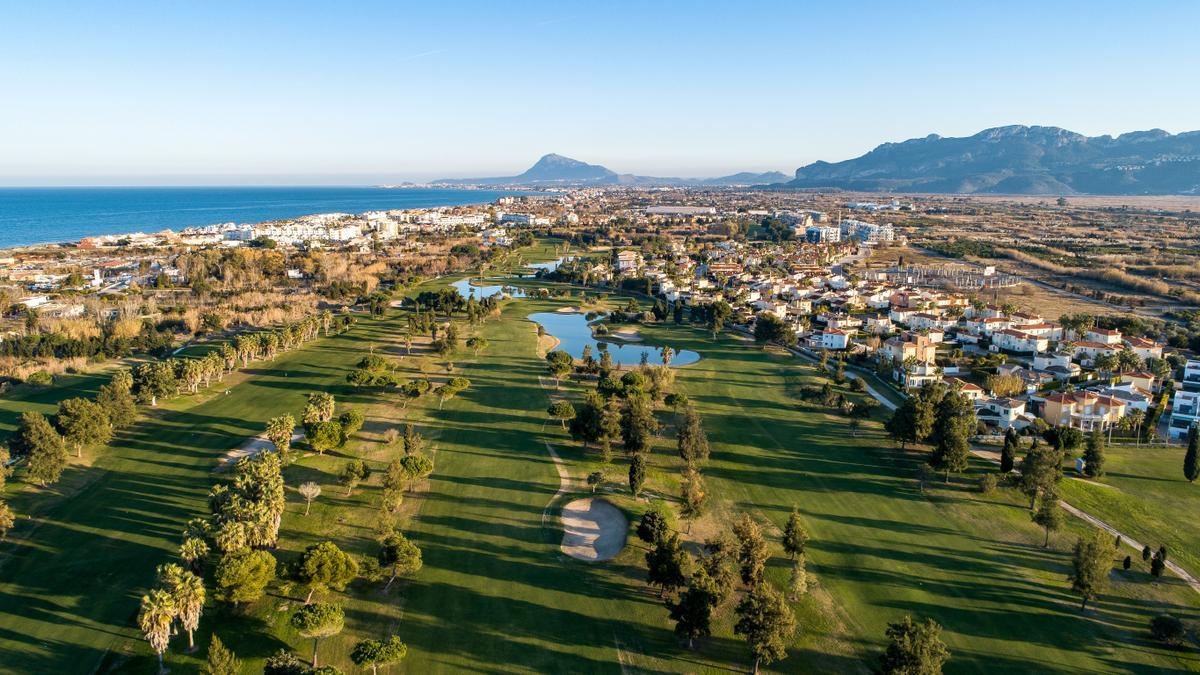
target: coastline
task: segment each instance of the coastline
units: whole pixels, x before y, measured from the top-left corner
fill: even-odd
[[[338,213],[357,215],[371,211],[424,209],[479,206],[504,196],[538,195],[538,191],[523,190],[352,186],[150,186],[98,187],[0,187],[0,251],[7,253],[47,247],[70,247],[90,237],[119,237],[168,233],[175,235],[188,229],[232,223],[254,225]]]

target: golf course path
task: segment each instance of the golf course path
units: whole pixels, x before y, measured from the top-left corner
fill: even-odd
[[[567,492],[571,481],[569,474],[561,458],[552,445],[547,442],[545,446],[554,463],[560,479],[560,485],[558,489],[550,499],[543,510],[542,517],[542,524],[545,525],[549,516],[549,510],[556,500],[557,500]]]
[[[1120,536],[1123,543],[1140,552],[1144,549],[1144,545],[1125,534],[1120,532],[1105,522],[1081,510],[1074,507],[1063,500],[1059,500],[1060,506],[1069,513],[1105,531],[1114,536]],[[1200,582],[1184,569],[1168,559],[1165,564],[1167,568],[1186,582],[1194,590],[1200,593]]]
[[[1064,500],[1059,499],[1059,504],[1063,509],[1072,515],[1101,529],[1115,537],[1119,536],[1122,542],[1140,553],[1144,548],[1143,544],[1100,519],[1071,505]],[[1195,591],[1200,593],[1200,582],[1182,567],[1175,563],[1168,560],[1165,567],[1178,576]],[[999,465],[999,460],[995,452],[972,449],[972,454]],[[1094,481],[1084,481],[1092,483]]]

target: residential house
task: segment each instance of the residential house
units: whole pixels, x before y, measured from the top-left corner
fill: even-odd
[[[1045,397],[1042,409],[1042,418],[1052,426],[1070,426],[1086,432],[1105,429],[1114,424],[1127,413],[1127,404],[1119,399],[1089,391],[1058,392]]]
[[[998,348],[1016,352],[1025,352],[1040,353],[1046,351],[1050,345],[1047,338],[1012,329],[997,331],[993,336],[993,344]]]

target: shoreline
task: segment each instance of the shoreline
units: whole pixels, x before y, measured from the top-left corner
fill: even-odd
[[[218,226],[230,223],[255,226],[339,213],[357,216],[373,211],[415,211],[443,208],[483,206],[502,196],[519,196],[543,194],[535,190],[471,189],[456,187],[388,187],[361,185],[307,185],[303,186],[70,186],[0,187],[0,210],[18,208],[18,214],[0,218],[0,232],[53,231],[57,226],[38,221],[45,217],[66,221],[77,219],[90,222],[127,215],[163,214],[161,224],[128,224],[129,229],[109,230],[101,226],[89,233],[74,232],[67,236],[26,243],[0,244],[0,253],[9,254],[46,248],[77,248],[81,241],[95,237],[177,236],[190,229]],[[432,195],[421,204],[395,204],[387,206],[359,205],[349,210],[339,210],[335,205],[321,206],[313,203],[313,210],[261,219],[238,219],[233,212],[286,208],[277,201],[259,204],[254,198],[232,199],[219,206],[194,206],[185,208],[178,203],[171,207],[128,209],[145,205],[129,204],[114,204],[111,211],[65,213],[44,215],[48,209],[31,208],[24,217],[20,217],[20,204],[8,204],[23,193],[43,196],[58,191],[65,196],[109,192],[116,194],[151,193],[161,199],[163,193],[172,191],[183,193],[210,193],[228,198],[230,193],[259,194],[261,202],[263,193],[297,191],[366,191],[380,200],[413,198],[414,193],[425,191],[461,193],[462,199],[440,199]],[[168,222],[172,213],[179,220],[196,211],[214,211],[230,214],[228,218],[189,221],[185,224]],[[71,225],[65,222],[60,226],[73,229],[92,227],[96,225]],[[62,201],[38,200],[60,209]],[[490,199],[480,194],[486,192],[495,193]]]

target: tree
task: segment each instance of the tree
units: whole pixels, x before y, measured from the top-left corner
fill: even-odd
[[[1157,579],[1162,575],[1165,570],[1166,562],[1166,558],[1161,549],[1151,557],[1150,574]]]
[[[54,423],[66,442],[76,448],[77,457],[82,457],[82,447],[106,443],[112,438],[112,429],[108,418],[102,406],[86,398],[69,398],[60,402]]]
[[[761,313],[756,317],[753,334],[755,341],[763,345],[770,342],[775,342],[785,346],[795,345],[796,339],[795,332],[781,319],[774,314],[766,313]]]
[[[1184,474],[1189,482],[1194,482],[1200,475],[1200,430],[1195,424],[1189,429],[1187,447],[1184,460]]]
[[[20,425],[13,441],[14,449],[28,456],[28,469],[27,476],[30,481],[44,487],[57,482],[65,469],[68,459],[66,447],[62,438],[41,413],[28,411],[21,414]]]
[[[573,419],[576,415],[576,410],[570,402],[565,400],[560,400],[552,403],[547,410],[547,414],[553,419],[559,420],[564,430],[567,430],[567,420]]]
[[[341,606],[327,603],[305,604],[291,616],[290,623],[302,637],[313,639],[313,648],[312,667],[316,668],[318,664],[318,647],[320,639],[333,636],[341,632],[344,626],[344,611]]]
[[[675,634],[687,639],[689,648],[693,648],[695,639],[710,635],[712,615],[718,603],[718,594],[715,583],[703,568],[699,568],[692,576],[689,586],[680,596],[678,602],[667,602],[671,620],[676,621]]]
[[[1029,449],[1020,467],[1020,486],[1022,490],[1030,499],[1030,511],[1035,508],[1037,500],[1042,494],[1054,490],[1057,483],[1061,476],[1061,456],[1057,450],[1047,446],[1035,445]]]
[[[645,512],[642,517],[636,530],[637,536],[644,542],[655,545],[670,533],[670,527],[666,519],[662,513],[655,509],[650,509]]]
[[[260,550],[240,549],[226,554],[218,564],[215,576],[215,584],[221,599],[236,604],[254,601],[261,597],[267,585],[275,578],[276,560],[269,552]]]
[[[907,614],[902,621],[890,623],[885,633],[890,643],[881,658],[881,672],[885,675],[940,675],[944,663],[950,658],[950,653],[940,638],[941,626],[930,618],[923,623],[915,623]]]
[[[586,481],[592,492],[594,494],[598,486],[603,483],[605,476],[602,471],[595,471],[588,474]]]
[[[473,354],[477,356],[482,351],[487,349],[489,345],[487,338],[476,336],[466,339],[466,346],[472,350]]]
[[[1011,473],[1014,467],[1016,452],[1019,447],[1019,440],[1015,428],[1010,426],[1005,433],[1000,462],[1000,472],[1006,476]]]
[[[206,541],[201,537],[187,536],[182,543],[180,547],[180,556],[189,566],[192,570],[198,570],[200,567],[198,563],[208,555],[210,549]]]
[[[1081,610],[1086,609],[1087,602],[1096,598],[1107,589],[1109,572],[1112,566],[1112,550],[1106,534],[1097,528],[1087,536],[1081,536],[1075,545],[1073,555],[1072,590],[1082,596]]]
[[[690,533],[691,522],[702,514],[707,500],[707,494],[702,476],[695,467],[688,466],[684,468],[681,490],[681,513],[689,524],[688,529]]]
[[[296,577],[309,587],[309,591],[305,601],[306,605],[310,603],[315,592],[329,588],[342,591],[348,583],[358,576],[359,569],[358,564],[353,557],[343,551],[333,542],[327,541],[307,546],[296,565]]]
[[[138,619],[138,625],[144,636],[158,657],[160,672],[166,672],[163,663],[163,655],[168,647],[171,631],[171,626],[175,617],[176,610],[171,594],[162,589],[155,589],[146,595],[142,596]]]
[[[1045,538],[1043,548],[1048,547],[1050,532],[1060,529],[1064,520],[1064,514],[1058,502],[1057,494],[1050,492],[1044,496],[1037,510],[1032,516],[1032,521],[1045,529]]]
[[[630,489],[634,497],[639,496],[645,481],[645,477],[646,464],[642,453],[635,453],[630,463],[628,477]]]
[[[157,361],[140,364],[135,370],[133,376],[134,388],[141,400],[153,406],[157,406],[158,399],[173,396],[177,391],[178,385],[173,364],[167,361]]]
[[[378,667],[398,663],[407,655],[407,646],[394,634],[384,641],[374,640],[364,640],[355,644],[350,655],[353,662],[360,667],[370,667],[373,674],[378,674]]]
[[[339,477],[339,482],[347,488],[347,497],[351,494],[353,489],[369,476],[369,470],[366,466],[364,461],[360,459],[355,459],[348,462],[345,466]]]
[[[308,675],[310,667],[291,652],[282,648],[265,660],[263,671],[263,675]]]
[[[546,356],[547,365],[549,374],[555,379],[556,385],[556,389],[559,388],[561,378],[569,375],[572,371],[574,366],[573,359],[567,352],[559,350],[549,352]]]
[[[417,454],[408,454],[398,460],[402,469],[409,483],[409,491],[411,491],[415,481],[421,480],[430,475],[434,469],[433,461],[423,455]]]
[[[308,481],[298,486],[297,490],[301,496],[305,499],[306,505],[304,514],[306,517],[309,513],[311,502],[321,494],[321,487],[314,482]]]
[[[337,422],[342,428],[342,444],[344,445],[354,433],[357,433],[363,426],[365,419],[362,413],[353,409],[348,409],[338,416]]]
[[[956,391],[945,395],[939,403],[932,436],[934,443],[934,448],[928,462],[933,468],[945,471],[945,479],[947,483],[951,472],[957,473],[967,469],[970,456],[970,439],[977,424],[973,402],[966,396]]]
[[[311,425],[320,422],[327,422],[332,421],[335,413],[336,404],[332,395],[326,392],[313,392],[308,395],[306,406],[303,413],[302,420],[305,425]]]
[[[401,533],[392,533],[384,539],[379,555],[379,563],[390,578],[384,588],[385,592],[396,578],[400,576],[409,576],[420,570],[423,564],[421,550]]]
[[[662,598],[665,591],[669,589],[673,590],[684,584],[686,580],[686,569],[688,565],[688,558],[682,547],[682,543],[677,533],[671,532],[659,540],[651,551],[645,554],[648,569],[647,578],[650,585],[659,587],[659,597]]]
[[[1092,478],[1098,478],[1104,476],[1105,450],[1105,442],[1102,433],[1097,429],[1088,436],[1083,457],[1085,461],[1085,474]]]
[[[769,553],[760,525],[747,514],[743,514],[741,518],[733,527],[733,531],[738,540],[738,552],[737,556],[742,581],[747,585],[753,587],[761,585]]]
[[[307,425],[307,439],[311,447],[321,456],[326,451],[341,446],[344,438],[342,426],[336,421],[318,421]]]
[[[757,674],[762,663],[770,663],[787,657],[786,648],[796,629],[796,620],[794,614],[781,595],[768,584],[762,583],[752,588],[736,607],[737,622],[734,627],[735,634],[744,635],[755,658],[754,672]]]
[[[657,432],[659,427],[649,401],[644,394],[633,394],[626,399],[625,404],[622,410],[621,427],[622,438],[625,450],[634,455],[646,452],[650,448],[653,435]]]
[[[273,444],[277,451],[282,456],[287,456],[296,425],[294,417],[290,414],[286,414],[269,420],[266,427],[266,437]]]
[[[15,523],[15,515],[10,506],[4,501],[0,499],[0,542],[5,540],[9,531],[11,530]]]
[[[122,429],[133,423],[136,417],[136,402],[131,392],[132,384],[132,379],[128,371],[122,371],[108,383],[100,387],[95,400],[104,410],[112,429]]]
[[[445,401],[455,396],[465,390],[470,386],[470,381],[465,378],[458,377],[450,380],[437,388],[436,392],[439,396],[439,410],[443,406]]]
[[[677,443],[680,456],[684,461],[690,465],[704,462],[708,459],[710,451],[709,443],[703,425],[701,418],[697,411],[689,404],[685,409],[677,434]]]
[[[794,560],[803,555],[809,536],[801,522],[798,508],[794,506],[785,527],[782,540],[784,551]]]
[[[1151,635],[1157,640],[1173,646],[1177,646],[1183,643],[1186,637],[1186,629],[1182,621],[1172,615],[1162,614],[1151,619],[1150,628]]]
[[[242,671],[242,663],[231,650],[226,647],[214,632],[207,655],[207,663],[201,668],[202,675],[239,675]]]
[[[799,600],[801,596],[807,592],[808,584],[805,557],[802,554],[793,561],[793,568],[789,580],[789,594],[791,601]]]
[[[176,615],[182,627],[188,633],[188,651],[193,651],[195,647],[193,636],[203,611],[206,595],[203,579],[175,564],[167,564],[158,567],[159,582],[170,593],[175,609]]]

